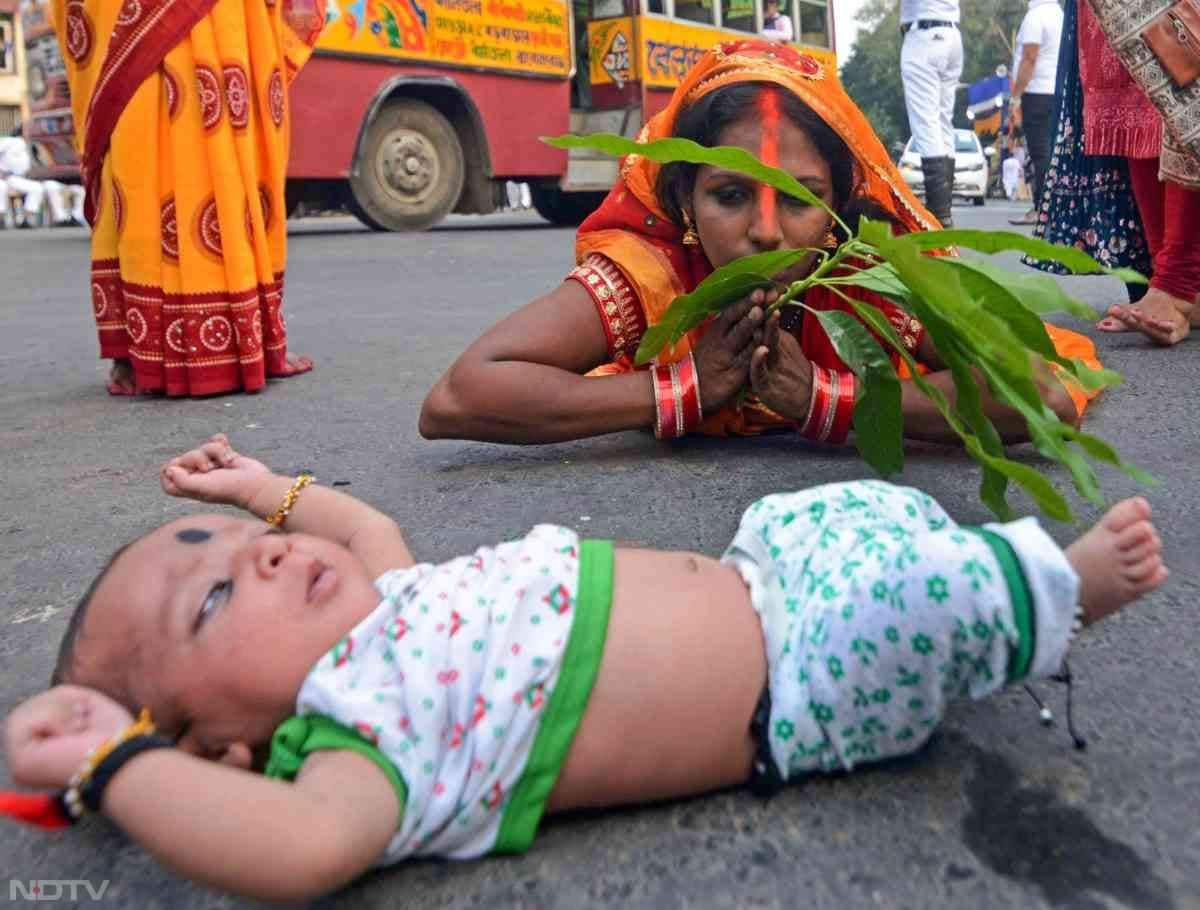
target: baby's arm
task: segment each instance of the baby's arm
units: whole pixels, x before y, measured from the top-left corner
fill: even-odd
[[[319,752],[309,757],[292,785],[198,758],[171,748],[143,753],[130,761],[106,789],[102,810],[155,857],[184,876],[234,893],[266,900],[307,900],[341,887],[365,872],[384,851],[397,829],[401,810],[393,785],[372,761],[352,751]]]
[[[401,809],[393,786],[372,761],[351,751],[318,752],[308,757],[294,783],[281,783],[234,767],[201,759],[174,748],[144,751],[121,766],[103,793],[102,811],[162,862],[187,877],[235,893],[267,900],[299,900],[331,891],[360,875],[382,854],[398,826]],[[120,705],[93,689],[60,685],[25,702],[10,715],[6,727],[6,756],[14,780],[29,787],[62,787],[92,749],[123,730],[133,719]]]
[[[225,434],[216,434],[199,447],[173,459],[163,466],[160,477],[164,490],[171,495],[238,506],[262,518],[269,517],[280,505],[297,478],[273,474],[265,465],[233,450]],[[284,524],[288,531],[305,533],[331,540],[346,547],[361,560],[373,577],[387,571],[412,566],[413,560],[397,524],[387,516],[357,498],[314,484],[302,490]]]

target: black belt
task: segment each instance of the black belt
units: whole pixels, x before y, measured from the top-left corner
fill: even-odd
[[[958,24],[952,21],[938,20],[922,20],[901,24],[901,30],[902,34],[906,34],[911,28],[915,27],[920,30],[923,30],[942,27],[957,28]]]

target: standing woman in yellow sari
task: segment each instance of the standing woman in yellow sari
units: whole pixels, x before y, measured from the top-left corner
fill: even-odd
[[[310,360],[288,355],[281,308],[286,247],[284,184],[289,135],[287,87],[309,55],[324,21],[316,0],[54,0],[55,25],[67,69],[86,193],[86,216],[92,227],[91,293],[102,357],[114,360],[108,390],[115,395],[155,392],[177,396],[260,390],[269,376],[290,376],[313,368]]]

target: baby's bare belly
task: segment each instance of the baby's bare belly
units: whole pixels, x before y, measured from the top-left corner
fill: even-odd
[[[747,730],[767,675],[761,626],[739,574],[712,559],[691,553],[620,549],[616,553],[613,601],[604,656],[587,708],[550,801],[551,810],[668,798],[742,783],[748,777],[755,746]]]

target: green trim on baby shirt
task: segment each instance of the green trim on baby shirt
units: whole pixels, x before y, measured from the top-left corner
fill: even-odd
[[[991,549],[1003,573],[1008,589],[1018,636],[1017,647],[1010,652],[1007,673],[1007,682],[1011,684],[1025,679],[1028,675],[1035,650],[1036,638],[1036,628],[1032,596],[1024,571],[1012,546],[1004,537],[984,528],[964,527],[963,529],[979,536]]]
[[[310,714],[293,716],[282,723],[272,736],[270,753],[264,772],[265,776],[291,781],[297,776],[305,759],[313,752],[328,750],[348,750],[356,752],[373,761],[386,775],[398,798],[402,817],[407,798],[407,789],[401,776],[391,761],[374,745],[353,729],[346,727],[323,715]]]
[[[545,809],[545,803],[556,782],[586,707],[598,672],[606,638],[613,590],[614,548],[611,541],[583,540],[580,544],[578,589],[571,631],[562,659],[558,679],[543,712],[526,765],[504,809],[493,852],[522,853],[530,847]]]

